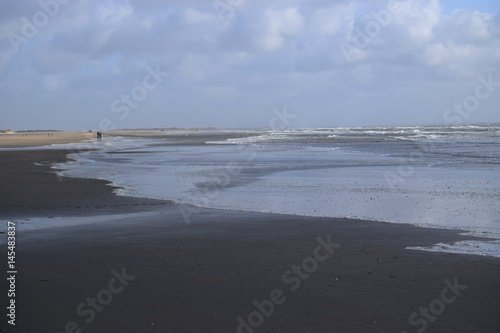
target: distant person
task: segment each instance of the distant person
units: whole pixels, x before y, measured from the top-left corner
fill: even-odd
[[[102,132],[98,131],[97,134],[97,139],[100,140],[102,139]]]

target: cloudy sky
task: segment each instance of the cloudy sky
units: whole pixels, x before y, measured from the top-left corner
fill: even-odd
[[[277,112],[284,114],[286,127],[318,127],[437,124],[500,122],[500,1],[496,0],[220,0],[84,0],[0,1],[0,128],[84,130],[93,129],[159,127],[269,127]]]

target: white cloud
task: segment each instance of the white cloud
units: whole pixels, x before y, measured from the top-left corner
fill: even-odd
[[[414,0],[410,1],[406,1],[402,6],[404,9],[402,14],[395,17],[399,24],[399,28],[407,29],[412,42],[418,45],[430,41],[434,36],[434,28],[439,25],[441,18],[441,8],[438,0]]]
[[[197,24],[210,22],[215,20],[215,16],[211,13],[203,12],[195,10],[191,8],[189,8],[184,11],[184,18],[187,23],[192,24]]]
[[[100,24],[106,25],[115,26],[121,22],[126,18],[133,14],[133,8],[129,4],[125,3],[126,4],[115,2],[108,2],[106,3],[99,3],[95,10],[94,16]]]
[[[311,16],[311,22],[309,27],[312,34],[316,34],[332,36],[337,34],[348,26],[352,25],[352,20],[358,7],[358,5],[354,2],[347,4],[340,4],[325,8],[323,7],[317,9]]]
[[[494,38],[493,32],[494,30],[493,21],[494,17],[492,15],[469,10],[456,10],[450,17],[446,25],[448,26],[448,31],[453,37],[461,42],[466,43],[476,44],[485,42]]]
[[[258,37],[256,39],[263,50],[272,51],[279,49],[284,45],[287,37],[292,37],[298,35],[302,30],[304,26],[304,20],[297,8],[288,8],[283,10],[276,10],[270,9],[265,11],[266,23],[267,27],[264,33],[264,36]]]
[[[422,56],[423,60],[429,65],[434,66],[444,66],[466,64],[471,61],[476,57],[480,56],[480,51],[469,45],[450,43],[445,44],[441,43],[434,43],[426,46],[423,51]]]

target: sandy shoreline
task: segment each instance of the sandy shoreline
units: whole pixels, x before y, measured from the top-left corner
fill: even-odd
[[[49,163],[65,161],[67,152],[62,150],[0,151],[0,177],[4,185],[0,190],[0,216],[3,221],[37,217],[84,216],[94,220],[92,224],[18,233],[18,322],[15,328],[7,327],[5,318],[0,325],[0,330],[12,332],[63,332],[66,323],[73,321],[85,332],[238,332],[238,316],[248,321],[248,316],[257,310],[253,302],[261,303],[270,299],[272,290],[281,290],[286,300],[274,306],[273,313],[252,330],[256,332],[416,332],[426,324],[426,332],[495,332],[499,330],[500,268],[498,258],[423,252],[405,250],[405,246],[424,246],[440,241],[456,241],[464,239],[457,231],[417,228],[412,226],[343,219],[314,218],[195,208],[190,224],[186,224],[178,207],[170,202],[115,196],[105,180],[59,178],[51,171]],[[89,297],[96,297],[114,276],[111,270],[121,271],[135,277],[87,323],[91,315],[79,315],[75,309]],[[283,283],[283,274],[313,255],[319,244],[317,238],[325,240],[330,236],[332,242],[340,244],[307,275],[294,275],[300,284],[295,291],[290,290],[294,283]],[[414,317],[419,323],[411,326],[408,319],[416,310],[438,304],[447,281],[453,283],[467,286],[437,315]],[[144,212],[154,212],[152,216],[137,219],[133,214],[111,225],[106,215]],[[8,290],[5,278],[0,285],[1,290]],[[239,332],[250,332],[241,326]]]
[[[232,138],[240,138],[251,134],[242,134],[236,130],[229,130],[225,133],[215,129],[198,129],[193,129],[135,129],[113,130],[107,131],[103,133],[103,138],[114,137],[118,137],[149,138],[153,136],[169,140],[177,145],[184,145],[203,144],[207,141],[213,139],[213,133],[217,131],[217,137],[221,140]],[[57,144],[65,144],[86,142],[92,139],[96,139],[96,132],[74,132],[52,131],[40,131],[38,132],[19,132],[6,134],[0,132],[0,148],[22,148],[47,146]]]
[[[92,132],[19,132],[21,133],[7,134],[0,134],[0,148],[9,148],[32,147],[42,146],[56,144],[61,144],[76,143],[96,138],[96,134]]]

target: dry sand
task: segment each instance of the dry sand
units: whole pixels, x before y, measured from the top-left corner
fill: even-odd
[[[31,147],[55,144],[59,144],[76,143],[95,138],[96,134],[93,132],[18,132],[20,133],[8,134],[0,134],[0,148],[8,148]]]

